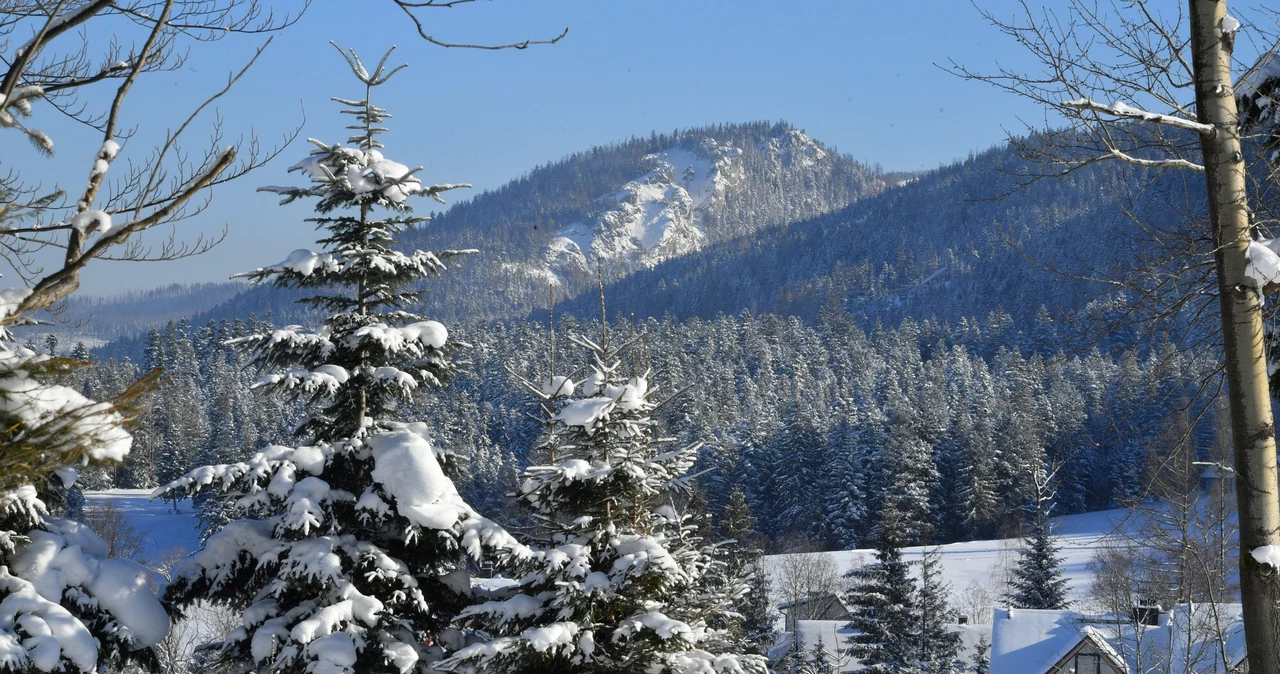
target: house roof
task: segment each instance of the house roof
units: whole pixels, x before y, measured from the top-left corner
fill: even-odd
[[[1135,627],[1127,617],[1112,614],[1091,615],[1065,610],[995,609],[993,615],[991,657],[991,674],[1044,674],[1084,642],[1088,641],[1119,669],[1131,672],[1157,671],[1158,663],[1165,661],[1159,654],[1167,648],[1169,633],[1167,621],[1157,626]]]
[[[1175,606],[1170,617],[1172,671],[1192,671],[1205,674],[1227,674],[1244,659],[1247,653],[1245,646],[1241,606],[1237,604],[1183,604]]]
[[[848,620],[799,620],[796,627],[802,647],[807,650],[815,646],[820,641],[826,649],[834,652],[838,649],[847,648],[847,641],[856,631],[847,627]],[[961,640],[958,657],[966,662],[971,660],[975,646],[984,635],[989,643],[991,639],[991,625],[986,624],[949,625],[950,629],[959,633]],[[775,660],[782,657],[790,650],[792,642],[792,633],[784,631],[775,645],[770,651],[770,657]],[[850,656],[841,653],[837,659],[841,672],[856,672],[862,669]]]
[[[848,607],[841,593],[831,592],[818,593],[820,594],[806,596],[794,601],[785,601],[777,604],[778,608],[784,611],[793,607],[798,604],[806,604],[820,602],[828,602],[839,605],[848,611]]]

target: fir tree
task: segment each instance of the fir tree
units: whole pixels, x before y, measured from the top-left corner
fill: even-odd
[[[809,652],[809,656],[804,668],[805,674],[837,674],[834,659],[834,654],[827,649],[821,636],[820,636]]]
[[[778,674],[804,674],[808,665],[802,644],[798,640],[792,643],[790,647],[784,655],[780,657],[773,670]]]
[[[1055,496],[1052,486],[1057,470],[1047,471],[1042,468],[1035,471],[1032,480],[1032,500],[1028,507],[1032,521],[1030,534],[1026,539],[1015,568],[1008,600],[1011,607],[1018,608],[1059,610],[1067,607],[1066,591],[1067,583],[1061,566],[1062,561],[1052,535],[1050,517]]]
[[[975,645],[971,665],[971,671],[975,674],[990,674],[990,644],[986,634],[981,634],[978,641]]]
[[[918,632],[916,610],[916,584],[902,555],[902,540],[907,527],[893,501],[889,500],[882,510],[874,534],[876,545],[875,562],[849,572],[853,583],[846,594],[846,602],[851,608],[852,618],[847,626],[856,632],[848,639],[848,650],[871,674],[903,674],[916,671],[918,647],[915,637]]]
[[[954,623],[954,613],[948,605],[949,586],[942,581],[939,555],[937,548],[926,548],[920,567],[920,580],[915,609],[918,619],[916,629],[916,643],[919,653],[920,671],[926,674],[947,674],[959,670],[957,656],[960,644],[960,634],[950,629],[950,625]]]
[[[823,471],[822,483],[825,488],[819,498],[826,502],[825,516],[828,536],[827,544],[836,549],[852,549],[857,547],[866,529],[866,470],[868,462],[861,432],[848,421],[844,421],[834,427],[828,435],[827,452],[828,464]]]
[[[165,498],[180,499],[207,493],[233,497],[241,518],[226,524],[177,570],[167,596],[181,607],[208,598],[242,609],[242,623],[222,640],[221,655],[231,666],[256,671],[318,674],[422,672],[450,646],[461,646],[447,625],[466,602],[470,590],[460,551],[478,556],[484,546],[504,546],[507,554],[528,554],[502,531],[469,508],[442,470],[424,424],[397,422],[396,408],[416,391],[442,383],[455,369],[445,326],[421,319],[406,310],[417,294],[408,287],[445,269],[446,255],[392,250],[393,237],[420,219],[408,216],[410,196],[434,196],[451,186],[424,187],[407,167],[384,158],[378,137],[389,114],[371,103],[370,94],[401,68],[386,69],[387,56],[369,72],[354,53],[342,53],[364,88],[363,100],[336,99],[355,120],[352,147],[322,144],[294,168],[310,177],[311,186],[265,188],[283,195],[285,204],[299,198],[315,199],[324,252],[297,251],[283,263],[251,273],[250,278],[288,288],[328,290],[301,301],[331,313],[319,329],[281,328],[239,339],[265,374],[260,383],[265,390],[284,390],[308,401],[314,411],[296,430],[306,444],[296,447],[270,446],[244,462],[202,467],[165,487]],[[374,219],[377,210],[390,211],[388,217]]]
[[[1033,522],[1032,529],[1021,550],[1012,581],[1012,591],[1008,597],[1009,605],[1016,608],[1060,610],[1067,607],[1067,581],[1063,574],[1062,563],[1058,548],[1051,533],[1049,519],[1045,517],[1036,517]]]
[[[730,628],[736,643],[743,652],[765,656],[776,640],[776,615],[770,603],[767,571],[764,567],[763,552],[758,545],[755,530],[755,519],[751,514],[744,489],[736,484],[731,491],[720,525],[721,535],[730,542],[722,547],[728,575],[732,578],[746,578],[749,590],[735,603],[734,610],[738,617],[733,619]]]
[[[169,631],[169,615],[147,584],[150,574],[134,561],[108,558],[108,544],[85,525],[56,516],[73,512],[77,505],[77,470],[120,462],[130,450],[133,439],[125,428],[125,415],[134,413],[133,403],[155,380],[145,377],[112,402],[96,402],[57,382],[68,378],[75,364],[16,345],[7,329],[0,328],[0,502],[0,671],[15,673],[79,672],[85,674],[137,664],[154,670],[158,663],[153,648]]]
[[[625,350],[610,341],[606,324],[599,343],[578,334],[570,338],[590,355],[587,376],[579,383],[553,373],[540,384],[525,383],[539,398],[546,418],[546,433],[534,455],[547,462],[524,470],[517,496],[541,527],[539,555],[524,559],[508,556],[501,566],[504,575],[521,580],[502,597],[464,610],[460,624],[490,637],[461,651],[440,666],[458,672],[720,672],[765,671],[764,657],[734,654],[729,636],[713,627],[747,588],[728,575],[675,504],[674,495],[684,487],[698,444],[664,450],[669,441],[658,433],[652,418],[655,392],[632,361],[629,376],[623,372]]]

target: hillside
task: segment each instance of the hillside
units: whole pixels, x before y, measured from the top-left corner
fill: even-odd
[[[872,170],[783,122],[718,125],[640,137],[575,153],[536,168],[500,188],[457,203],[403,237],[403,247],[428,250],[479,249],[479,254],[454,260],[451,271],[428,285],[421,312],[443,320],[520,318],[548,304],[548,284],[554,286],[559,301],[595,287],[598,260],[606,279],[619,279],[761,229],[830,212],[882,191],[888,183]],[[196,321],[273,313],[281,321],[299,321],[306,312],[292,305],[294,297],[269,288],[255,288],[197,317]],[[893,174],[893,180],[903,181],[912,174]],[[428,204],[417,204],[425,215]]]
[[[993,148],[924,174],[877,174],[786,124],[755,124],[710,127],[636,139],[579,153],[537,168],[499,189],[455,205],[404,237],[404,248],[478,248],[480,253],[454,260],[452,270],[427,284],[420,312],[445,321],[543,318],[550,286],[555,289],[558,310],[585,317],[599,315],[596,285],[597,260],[606,281],[610,312],[619,316],[701,318],[746,311],[814,318],[823,307],[841,307],[867,329],[880,321],[893,326],[906,317],[956,322],[1002,310],[1020,327],[1075,314],[1095,302],[1106,305],[1105,286],[1073,278],[1121,273],[1149,250],[1132,218],[1167,226],[1202,210],[1203,197],[1173,175],[1137,175],[1125,166],[1101,164],[1018,188],[1029,168],[1006,147]],[[274,314],[274,322],[306,322],[293,296],[271,288],[254,288],[196,315],[195,321]],[[1112,336],[1126,346],[1135,334]]]
[[[69,350],[76,341],[92,347],[121,338],[137,335],[153,328],[163,327],[167,322],[189,318],[195,314],[225,306],[248,289],[244,283],[228,283],[176,284],[158,288],[104,296],[74,295],[50,318],[45,318],[47,324],[16,329],[14,333],[23,338],[54,333]]]
[[[547,304],[547,284],[554,286],[561,297],[571,297],[595,286],[598,260],[607,279],[623,278],[713,245],[752,234],[764,228],[833,211],[881,191],[886,184],[869,169],[783,122],[720,125],[632,139],[613,146],[593,149],[535,169],[502,188],[456,205],[406,238],[405,245],[427,249],[474,247],[482,251],[461,273],[448,275],[427,301],[430,310],[448,316],[465,291],[471,316],[512,317]]]
[[[1130,167],[1099,164],[1057,179],[1041,180],[1018,190],[1020,175],[1031,171],[1007,147],[993,149],[888,188],[884,192],[823,216],[774,226],[662,263],[611,283],[607,290],[611,312],[622,315],[710,318],[721,312],[777,313],[812,320],[823,307],[842,307],[866,327],[881,321],[892,326],[908,316],[956,322],[965,317],[981,317],[1000,307],[1019,325],[1030,325],[1045,313],[1052,316],[1079,312],[1108,289],[1072,277],[1122,274],[1148,249],[1130,215],[1166,226],[1186,221],[1182,211],[1199,212],[1203,199],[1199,192],[1188,193],[1176,175],[1134,177]],[[559,308],[583,316],[599,315],[598,301],[581,297]]]

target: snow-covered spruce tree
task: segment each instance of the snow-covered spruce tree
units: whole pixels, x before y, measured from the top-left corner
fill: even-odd
[[[314,410],[296,431],[306,444],[298,447],[270,446],[243,462],[197,468],[156,492],[170,500],[210,493],[233,497],[241,518],[228,523],[177,569],[166,596],[180,607],[208,599],[241,609],[243,623],[223,638],[220,655],[235,670],[319,674],[422,672],[449,647],[462,645],[447,628],[470,592],[461,552],[479,555],[484,546],[497,545],[516,557],[522,550],[506,533],[470,509],[442,470],[423,423],[397,423],[394,410],[416,390],[441,383],[454,370],[446,328],[437,322],[423,321],[403,308],[415,298],[410,285],[443,270],[449,255],[392,250],[393,237],[412,221],[406,201],[411,196],[433,196],[453,186],[425,187],[408,168],[383,157],[378,137],[388,113],[370,103],[370,93],[401,68],[386,69],[387,56],[370,72],[353,52],[342,54],[365,88],[363,100],[336,99],[355,120],[352,147],[322,144],[294,168],[311,178],[308,188],[271,187],[288,201],[315,198],[325,252],[297,251],[283,263],[247,275],[283,287],[325,290],[303,301],[332,312],[321,328],[286,327],[239,339],[265,373],[260,384],[308,398]],[[378,209],[391,212],[375,220]]]
[[[1017,608],[1038,609],[1063,609],[1067,607],[1067,581],[1063,574],[1062,559],[1051,532],[1049,518],[1043,516],[1034,518],[1031,531],[1025,542],[1013,571],[1012,587],[1008,599],[1010,606]]]
[[[1053,486],[1058,470],[1046,470],[1040,467],[1032,475],[1032,495],[1024,510],[1031,518],[1031,531],[1026,538],[1015,567],[1008,600],[1010,606],[1017,608],[1061,610],[1067,607],[1067,582],[1063,574],[1062,561],[1052,535],[1050,517],[1053,510],[1056,492]]]
[[[963,670],[963,663],[957,658],[960,646],[960,634],[949,627],[955,623],[955,616],[948,603],[947,599],[950,594],[950,586],[942,580],[938,548],[926,548],[920,566],[920,580],[916,603],[918,637],[915,642],[919,654],[917,658],[921,671],[930,674],[951,674]]]
[[[975,645],[971,661],[970,671],[974,674],[990,674],[990,643],[988,637],[983,633]]]
[[[524,470],[517,496],[541,526],[539,554],[524,559],[507,556],[501,573],[519,581],[503,595],[463,610],[460,623],[486,638],[452,655],[440,668],[458,672],[512,673],[645,672],[765,672],[765,657],[734,653],[727,634],[708,625],[727,612],[747,587],[726,577],[719,562],[674,505],[674,494],[685,487],[698,444],[664,450],[671,440],[658,436],[652,417],[654,391],[632,363],[628,377],[623,373],[622,357],[629,345],[614,346],[605,327],[599,344],[580,334],[571,338],[591,354],[586,378],[579,382],[552,374],[543,386],[525,382],[539,398],[546,416],[546,433],[536,453],[547,462]]]
[[[764,555],[756,539],[755,526],[756,520],[751,514],[745,491],[741,485],[735,485],[732,489],[720,523],[721,534],[729,543],[722,547],[728,575],[735,578],[748,578],[748,592],[735,603],[730,631],[736,647],[744,652],[765,656],[776,641],[776,615],[770,602],[768,578],[763,559]]]
[[[820,635],[817,641],[809,651],[808,659],[804,666],[803,670],[805,674],[838,674],[836,669],[835,656],[825,645],[824,641]]]
[[[846,593],[846,603],[851,607],[852,617],[848,626],[857,632],[848,639],[848,651],[870,674],[904,674],[915,671],[917,646],[918,623],[915,607],[916,584],[902,555],[902,540],[909,527],[891,500],[886,500],[873,534],[876,546],[875,561],[868,565],[855,569],[848,574],[853,583]]]
[[[77,478],[75,468],[122,461],[133,440],[124,427],[128,404],[153,383],[154,377],[142,380],[114,402],[95,402],[53,381],[66,374],[73,364],[14,345],[8,329],[0,328],[0,459],[0,672],[95,672],[106,666],[118,668],[132,662],[154,669],[157,661],[151,648],[166,636],[170,617],[148,585],[150,574],[133,560],[109,559],[107,542],[83,524],[49,516]],[[0,302],[0,313],[13,306]]]
[[[940,561],[935,550],[926,549],[917,583],[902,555],[903,538],[920,530],[918,525],[904,521],[903,510],[897,506],[910,498],[906,495],[895,498],[886,497],[874,535],[876,542],[876,562],[849,572],[854,581],[844,597],[854,616],[848,625],[857,632],[848,639],[849,652],[869,671],[878,674],[949,674],[963,668],[957,658],[960,636],[949,628],[954,616],[946,601],[949,589],[941,579]]]

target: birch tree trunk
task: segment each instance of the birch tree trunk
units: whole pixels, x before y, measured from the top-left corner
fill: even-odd
[[[1267,374],[1259,293],[1245,279],[1246,254],[1251,237],[1246,191],[1245,165],[1241,152],[1238,115],[1231,79],[1231,49],[1234,35],[1222,32],[1222,20],[1227,14],[1226,0],[1190,0],[1191,37],[1198,121],[1214,125],[1215,133],[1200,134],[1209,204],[1209,218],[1213,236],[1228,385],[1231,423],[1234,433],[1234,458],[1239,516],[1240,578],[1249,669],[1253,674],[1280,674],[1280,584],[1274,567],[1257,563],[1249,551],[1263,546],[1280,544],[1280,491],[1277,486],[1276,445]]]

